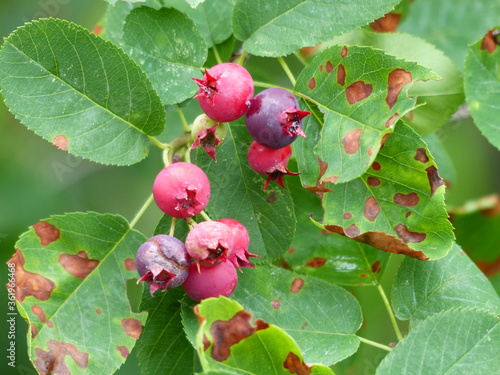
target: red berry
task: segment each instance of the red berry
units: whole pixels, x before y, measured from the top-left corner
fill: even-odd
[[[164,290],[176,287],[183,283],[187,277],[191,262],[184,245],[181,241],[176,238],[166,235],[158,235],[151,238],[139,247],[136,256],[136,265],[138,273],[142,277],[137,281],[144,281],[150,284],[150,293],[153,294],[156,290],[160,289]]]
[[[157,176],[153,185],[153,195],[156,203],[160,209],[168,215],[178,218],[184,218],[191,217],[201,212],[207,206],[210,196],[210,183],[204,171],[195,165],[187,162],[179,162],[170,165],[162,170]]]
[[[204,221],[196,225],[188,234],[185,242],[186,250],[196,263],[201,264],[208,267],[213,266],[226,261],[228,257],[231,253],[233,248],[233,236],[229,227],[222,223],[215,221]]]
[[[283,175],[287,174],[292,175],[297,175],[298,173],[288,171],[287,166],[292,151],[290,145],[279,149],[270,149],[254,141],[251,145],[248,152],[248,161],[251,168],[257,173],[267,175],[267,178],[264,184],[264,191],[272,180],[274,180],[284,188]]]
[[[200,106],[206,115],[217,122],[228,122],[233,121],[241,117],[247,110],[249,102],[253,95],[254,91],[253,79],[246,69],[239,65],[234,63],[223,63],[213,66],[210,70],[205,70],[205,74],[202,79],[194,79],[199,87],[198,95],[194,96],[198,98]]]
[[[196,301],[200,301],[203,299],[213,297],[224,296],[229,297],[235,289],[238,281],[237,273],[234,265],[230,262],[223,262],[213,267],[206,267],[202,265],[198,268],[196,264],[192,263],[189,269],[189,275],[182,285],[189,297]]]
[[[240,222],[230,218],[224,218],[217,221],[225,224],[230,228],[233,235],[234,242],[233,243],[233,250],[227,259],[230,261],[238,268],[243,267],[249,267],[254,268],[249,259],[249,257],[258,257],[258,255],[252,254],[248,252],[249,244],[250,240],[248,232],[245,226]]]

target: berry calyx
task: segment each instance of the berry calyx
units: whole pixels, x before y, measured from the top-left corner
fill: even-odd
[[[172,164],[160,171],[155,180],[153,186],[153,194],[155,202],[162,211],[168,215],[178,218],[184,218],[191,217],[201,212],[207,206],[210,196],[210,183],[204,171],[195,165],[187,162],[178,162]]]
[[[270,182],[274,180],[281,186],[285,188],[283,177],[285,174],[292,175],[297,175],[300,173],[290,172],[287,168],[288,162],[291,156],[292,149],[289,145],[279,149],[274,149],[268,148],[254,141],[251,145],[248,152],[248,159],[249,165],[256,173],[267,175],[263,190],[266,190]]]
[[[233,237],[230,228],[225,224],[215,221],[204,221],[196,225],[188,234],[185,242],[186,250],[196,263],[208,267],[216,265],[226,261],[231,253],[233,248]]]
[[[193,79],[199,87],[198,94],[194,97],[198,98],[200,106],[205,114],[212,119],[218,122],[228,122],[233,121],[241,117],[247,111],[249,102],[253,95],[254,91],[253,79],[246,69],[240,65],[233,63],[223,63],[214,66],[208,70],[205,70],[205,74],[202,79]]]
[[[271,88],[262,91],[252,99],[245,117],[246,126],[253,139],[259,143],[269,148],[275,149],[282,148],[290,144],[299,136],[306,138],[306,136],[302,129],[302,119],[311,113],[309,112],[300,110],[299,104],[295,96],[286,90],[281,88]]]
[[[138,273],[141,277],[137,282],[144,281],[150,285],[150,291],[151,295],[158,289],[164,290],[174,288],[182,284],[188,276],[189,268],[191,264],[189,256],[183,243],[176,238],[166,235],[156,235],[148,240],[140,246],[136,254],[136,265]]]
[[[194,141],[190,148],[191,149],[201,146],[212,159],[216,161],[215,150],[218,145],[222,142],[227,132],[226,124],[214,121],[204,114],[202,114],[195,119],[191,132],[193,140]]]
[[[248,249],[249,247],[250,240],[248,232],[246,228],[243,224],[236,220],[229,218],[224,218],[217,221],[222,223],[226,225],[230,228],[233,235],[233,251],[229,254],[228,260],[232,262],[236,267],[241,270],[241,267],[246,267],[255,268],[251,263],[249,259],[251,257],[259,257],[259,255],[249,253]]]
[[[189,269],[189,275],[183,284],[183,287],[189,297],[196,301],[200,301],[207,298],[221,296],[229,297],[234,291],[237,285],[238,277],[235,267],[232,262],[224,262],[212,267],[207,267],[202,265],[198,267],[193,262]]]

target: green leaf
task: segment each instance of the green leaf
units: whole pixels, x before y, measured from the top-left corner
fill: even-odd
[[[309,66],[304,69],[298,78],[295,89],[305,96],[314,100],[324,114],[324,123],[319,142],[315,149],[315,153],[302,156],[313,162],[319,158],[328,165],[320,181],[345,182],[357,178],[367,170],[377,155],[384,136],[391,133],[397,120],[409,111],[415,108],[415,99],[408,97],[409,83],[418,80],[435,79],[440,78],[428,69],[411,62],[406,62],[386,54],[382,51],[366,47],[346,46],[332,46],[316,56]],[[316,142],[314,138],[305,142]]]
[[[199,4],[205,3],[204,2],[207,0],[183,0],[186,1],[192,8],[196,8]]]
[[[249,167],[247,159],[248,148],[252,140],[245,126],[237,125],[230,125],[224,142],[217,147],[217,162],[213,161],[204,151],[197,151],[197,163],[208,175],[211,185],[211,197],[207,210],[211,219],[231,218],[239,221],[245,225],[250,235],[250,253],[259,254],[261,258],[252,258],[252,263],[259,263],[275,259],[287,251],[294,236],[295,228],[295,218],[293,208],[293,202],[290,196],[289,191],[272,182],[266,191],[262,191],[264,183],[266,177],[255,172]]]
[[[312,277],[296,274],[281,268],[270,266],[261,265],[254,269],[246,269],[239,276],[238,286],[232,296],[245,307],[245,309],[255,316],[280,327],[293,337],[302,350],[306,362],[332,364],[337,362],[355,353],[359,345],[359,340],[355,334],[360,327],[362,322],[361,309],[356,299],[342,288]]]
[[[458,245],[454,244],[453,249],[445,258],[432,262],[421,262],[417,260],[407,258],[403,260],[395,279],[392,294],[392,303],[396,316],[402,320],[411,319],[412,325],[416,325],[431,315],[457,307],[474,307],[487,309],[500,314],[500,299],[487,279],[461,249]]]
[[[123,32],[123,39],[128,53],[144,70],[148,75],[154,87],[159,94],[163,104],[172,104],[179,103],[195,95],[198,88],[191,78],[202,78],[201,68],[207,57],[207,47],[197,27],[186,15],[172,8],[163,8],[157,11],[151,8],[142,7],[132,10],[127,17]]]
[[[500,109],[498,105],[498,96],[500,92],[500,73],[498,67],[500,63],[500,48],[496,39],[492,35],[493,29],[483,39],[470,46],[466,59],[465,66],[465,77],[464,82],[466,97],[469,111],[477,126],[485,137],[498,149],[500,149],[500,135],[499,137],[500,126],[498,120],[500,116]]]
[[[453,309],[430,316],[409,333],[407,337],[396,346],[390,354],[386,356],[377,369],[376,374],[385,375],[398,374],[427,375],[454,374],[498,374],[500,367],[500,357],[497,352],[500,345],[500,321],[498,315],[487,311],[474,309]]]
[[[442,52],[426,41],[412,35],[400,33],[377,33],[364,30],[359,30],[334,39],[331,44],[346,44],[368,46],[383,49],[386,53],[401,59],[412,61],[429,68],[443,78],[439,80],[431,80],[423,82],[415,82],[409,90],[409,95],[417,98],[417,105],[422,105],[407,114],[406,121],[420,134],[427,134],[434,131],[446,123],[457,110],[464,100],[463,89],[463,80],[460,72],[453,62]]]
[[[119,48],[77,25],[65,21],[53,19],[43,19],[22,26],[6,40],[0,52],[0,86],[7,105],[13,114],[25,125],[37,134],[74,155],[105,164],[128,165],[138,162],[148,155],[150,144],[149,137],[161,133],[165,122],[165,112],[160,100],[144,72]]]
[[[325,193],[323,203],[325,210],[323,225],[330,231],[342,234],[383,250],[394,253],[402,253],[422,260],[443,258],[451,248],[454,237],[444,202],[444,183],[439,176],[434,162],[425,144],[415,132],[403,122],[398,122],[393,134],[389,137],[369,170],[359,178],[348,183],[331,185],[333,192]]]
[[[356,29],[382,16],[393,9],[400,0],[381,0],[375,3],[358,0],[340,3],[334,0],[326,0],[320,3],[312,0],[292,0],[275,2],[271,4],[268,0],[236,0],[233,16],[234,33],[237,39],[244,41],[243,48],[254,55],[273,57],[287,55],[305,46],[312,46],[333,38],[334,37]]]
[[[234,5],[234,0],[206,0],[196,8],[187,4],[185,0],[169,0],[168,5],[180,10],[192,19],[199,29],[208,47],[221,43],[228,39],[232,34],[233,29],[231,17]]]
[[[118,4],[116,3],[118,2],[137,3],[142,3],[146,1],[147,0],[104,0],[112,5]]]
[[[195,360],[196,356],[195,349],[187,339],[184,332],[181,328],[181,305],[180,301],[185,294],[181,288],[177,288],[164,292],[158,292],[152,297],[146,292],[149,300],[145,306],[146,310],[149,312],[148,319],[140,339],[137,345],[137,355],[141,373],[150,375],[183,374],[192,374],[199,369],[199,364]]]
[[[30,355],[39,373],[113,373],[125,360],[139,338],[146,315],[133,313],[127,297],[126,280],[137,277],[134,258],[137,249],[146,239],[142,234],[130,228],[127,222],[121,216],[91,213],[72,213],[43,220],[22,235],[16,246],[18,250],[13,259],[16,264],[16,299],[26,312],[30,325]]]
[[[212,298],[204,300],[198,307],[199,315],[203,320],[197,340],[198,351],[203,358],[204,368],[208,373],[229,371],[229,373],[264,375],[279,374],[288,375],[292,373],[333,375],[332,371],[326,367],[321,365],[310,366],[306,364],[297,344],[288,334],[279,327],[268,323],[261,319],[254,322],[251,314],[244,310],[240,304],[223,297],[216,299]],[[206,349],[204,337],[210,346]]]

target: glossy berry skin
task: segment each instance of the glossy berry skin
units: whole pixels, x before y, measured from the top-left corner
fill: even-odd
[[[204,171],[195,165],[187,162],[178,162],[172,164],[160,171],[155,180],[153,186],[153,195],[156,203],[161,210],[168,215],[178,218],[184,218],[191,217],[201,212],[207,206],[210,196],[210,182]]]
[[[301,111],[297,99],[291,93],[284,89],[278,88],[270,88],[261,92],[250,101],[250,105],[245,117],[246,126],[253,139],[259,143],[269,148],[275,149],[282,148],[290,144],[299,136],[305,137],[302,127],[302,119],[311,113],[307,111]]]
[[[218,122],[229,122],[237,119],[244,115],[248,108],[249,101],[253,96],[254,90],[253,79],[247,70],[240,65],[233,63],[223,63],[213,66],[210,70],[205,70],[205,74],[202,79],[194,79],[199,86],[199,90],[196,96],[203,111],[210,118]]]
[[[188,276],[189,269],[191,262],[184,245],[181,241],[173,237],[166,235],[156,235],[140,246],[136,254],[136,265],[138,273],[142,277],[138,280],[149,283],[151,296],[158,289],[164,290],[174,288],[182,284]]]
[[[224,139],[227,133],[227,129],[225,123],[219,123],[204,114],[197,117],[193,123],[191,131],[193,142],[190,148],[191,149],[198,147],[202,147],[207,154],[214,160],[216,161],[215,149]]]
[[[238,278],[235,266],[230,262],[223,262],[213,267],[200,266],[199,271],[195,263],[191,264],[188,277],[182,285],[189,297],[196,301],[200,301],[206,298],[222,296],[229,297],[233,292],[237,286]]]
[[[233,236],[229,227],[222,223],[215,221],[206,221],[198,223],[186,236],[185,246],[188,253],[193,259],[197,263],[208,267],[216,265],[226,261],[231,253],[233,248]]]
[[[288,162],[291,156],[292,151],[290,145],[279,149],[270,149],[254,141],[251,145],[248,152],[248,161],[251,168],[257,173],[267,175],[267,178],[264,184],[264,190],[266,190],[270,182],[274,180],[284,188],[283,175],[287,174],[292,175],[296,175],[300,173],[290,172],[287,168]]]
[[[258,257],[258,255],[252,254],[248,251],[250,240],[248,232],[245,226],[240,222],[236,220],[229,218],[224,218],[217,221],[228,226],[231,230],[233,237],[233,249],[231,253],[228,258],[234,265],[240,269],[242,267],[246,267],[255,268],[251,263],[249,259],[251,257]]]

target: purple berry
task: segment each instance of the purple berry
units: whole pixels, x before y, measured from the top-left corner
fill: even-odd
[[[196,264],[192,263],[189,270],[189,274],[183,285],[183,287],[189,297],[196,301],[200,301],[206,298],[222,296],[229,297],[233,292],[237,286],[238,278],[235,266],[230,262],[223,262],[213,267],[206,267],[202,265],[198,268]]]
[[[210,197],[210,183],[204,171],[195,165],[187,162],[179,162],[170,165],[162,170],[157,176],[153,185],[153,195],[156,203],[161,210],[168,215],[178,218],[185,218],[194,216],[201,212],[207,205]]]
[[[223,63],[213,66],[210,70],[205,70],[205,74],[202,79],[194,79],[199,86],[199,90],[196,96],[202,109],[207,116],[218,122],[228,122],[233,121],[239,118],[245,113],[248,108],[248,103],[252,97],[254,92],[254,87],[252,78],[246,69],[239,65],[234,63]]]
[[[140,246],[136,255],[136,264],[138,273],[141,277],[138,281],[144,281],[150,284],[150,291],[151,295],[158,289],[164,290],[174,288],[182,284],[188,276],[189,269],[191,262],[184,245],[181,241],[176,238],[166,235],[156,235]]]
[[[254,141],[251,145],[248,152],[248,159],[249,165],[256,173],[267,175],[267,178],[264,184],[264,190],[266,190],[271,180],[275,180],[281,187],[285,187],[283,180],[283,175],[287,174],[292,175],[297,175],[300,173],[290,172],[287,167],[291,154],[291,146],[286,146],[279,149],[270,149]]]
[[[269,148],[275,149],[282,148],[290,144],[299,136],[305,137],[302,127],[302,119],[311,113],[307,111],[301,111],[297,99],[291,93],[284,89],[278,88],[270,88],[261,92],[252,99],[245,118],[247,128],[250,134],[255,141]]]
[[[188,234],[185,242],[186,250],[196,263],[209,267],[226,261],[228,257],[231,253],[233,248],[233,236],[229,227],[222,223],[215,221],[204,221],[196,225]]]
[[[249,259],[249,257],[258,257],[258,255],[252,254],[248,252],[250,240],[248,232],[246,228],[243,224],[236,220],[229,218],[224,218],[217,221],[225,224],[230,228],[233,235],[234,242],[233,243],[233,250],[227,259],[240,269],[242,267],[247,267],[254,268]]]

